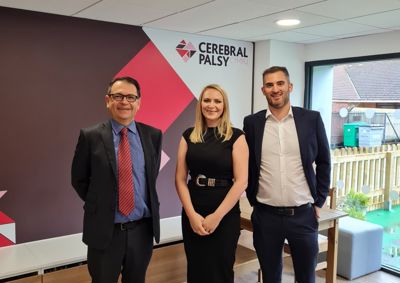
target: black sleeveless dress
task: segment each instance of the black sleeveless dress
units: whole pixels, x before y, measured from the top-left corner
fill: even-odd
[[[240,232],[240,211],[238,202],[224,217],[215,231],[211,234],[207,236],[201,236],[193,232],[188,218],[183,209],[182,214],[182,228],[183,238],[188,267],[187,270],[187,277],[188,283],[234,283],[233,267],[235,259],[236,248]],[[222,142],[222,139],[217,136],[215,128],[209,128],[205,134],[203,143],[192,143],[189,138],[193,128],[189,128],[183,134],[188,146],[186,157],[186,161],[191,179],[188,184],[191,200],[196,211],[204,217],[214,212],[223,200],[230,189],[231,185],[224,187],[200,187],[195,184],[195,177],[200,174],[210,178],[231,180],[233,176],[232,151],[234,142],[244,133],[240,130],[233,127],[233,135],[229,141]]]

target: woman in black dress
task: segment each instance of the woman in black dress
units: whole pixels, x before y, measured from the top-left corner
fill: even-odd
[[[182,229],[185,251],[187,259],[187,283],[234,283],[233,268],[237,243],[240,233],[240,213],[238,200],[247,186],[248,154],[248,149],[243,132],[231,126],[228,101],[225,92],[217,85],[208,85],[203,90],[199,98],[196,109],[195,127],[185,130],[179,145],[176,173],[176,188],[183,206],[182,215]],[[187,182],[189,174],[191,179]]]

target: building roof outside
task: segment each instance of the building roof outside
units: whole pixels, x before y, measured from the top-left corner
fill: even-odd
[[[333,101],[349,101],[353,102],[357,101],[364,102],[368,101],[373,102],[400,101],[400,60],[383,60],[379,61],[373,61],[334,66]]]

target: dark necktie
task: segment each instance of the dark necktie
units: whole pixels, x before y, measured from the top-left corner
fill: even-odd
[[[127,128],[123,128],[120,132],[120,142],[118,152],[118,177],[119,199],[119,210],[122,214],[126,216],[130,214],[134,207],[133,179],[132,164],[131,156],[130,151],[130,147],[127,135]]]

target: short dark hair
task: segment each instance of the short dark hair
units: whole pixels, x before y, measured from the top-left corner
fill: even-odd
[[[137,93],[138,97],[142,97],[141,96],[140,86],[137,80],[129,76],[125,76],[123,77],[117,77],[112,80],[109,84],[107,93],[110,94],[111,89],[114,83],[118,81],[124,81],[128,83],[132,84],[136,87],[137,91]]]
[[[286,67],[280,66],[273,66],[268,68],[263,72],[262,78],[264,79],[265,75],[278,72],[280,71],[284,73],[290,83],[290,76],[288,71]]]

